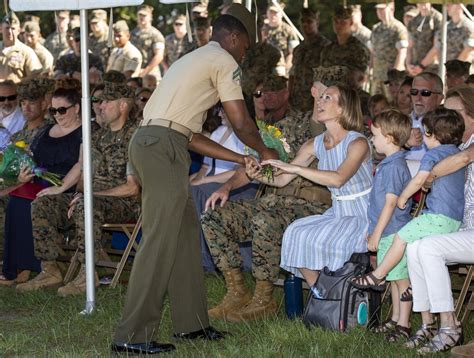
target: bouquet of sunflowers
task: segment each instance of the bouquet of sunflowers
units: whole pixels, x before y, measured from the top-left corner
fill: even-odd
[[[286,140],[283,136],[281,131],[276,127],[272,125],[268,124],[261,120],[256,119],[256,123],[262,140],[266,147],[273,149],[277,151],[279,155],[279,159],[285,162],[288,162],[288,154],[290,153],[291,149]],[[266,165],[262,167],[261,172],[268,180],[272,182],[274,174],[272,165]],[[245,149],[246,154],[251,155],[257,158],[259,157],[257,152],[251,148],[246,146]]]
[[[20,141],[13,144],[9,144],[6,148],[3,153],[0,153],[0,177],[3,181],[5,185],[10,186],[17,184],[17,179],[21,169],[25,167],[29,167],[34,175],[50,183],[55,186],[61,186],[62,182],[61,178],[58,174],[50,173],[46,169],[36,166],[32,156],[27,150],[27,145],[24,141]]]

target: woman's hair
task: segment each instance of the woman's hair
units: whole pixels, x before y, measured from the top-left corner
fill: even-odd
[[[372,124],[375,128],[379,128],[384,136],[388,136],[389,135],[393,138],[393,142],[396,146],[403,147],[407,142],[410,137],[412,126],[412,122],[410,118],[406,115],[396,109],[391,109],[384,111],[374,118]]]
[[[68,101],[71,105],[81,104],[81,96],[79,92],[74,89],[58,88],[53,93],[52,98],[63,98]]]
[[[465,127],[463,118],[454,110],[447,109],[443,107],[440,107],[427,113],[422,122],[425,127],[425,135],[429,136],[434,135],[437,140],[442,144],[452,144],[457,145],[461,144]]]
[[[464,85],[456,87],[449,90],[446,95],[446,99],[453,97],[457,97],[461,101],[466,112],[469,117],[474,118],[474,87]]]
[[[361,108],[361,104],[359,96],[356,90],[344,84],[339,83],[332,86],[337,88],[339,92],[339,99],[338,104],[342,109],[342,113],[339,122],[342,127],[347,130],[351,130],[355,131],[362,132],[363,128],[363,117]]]

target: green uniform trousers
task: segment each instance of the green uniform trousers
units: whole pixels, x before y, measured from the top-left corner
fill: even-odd
[[[129,148],[129,156],[132,169],[142,185],[142,239],[134,261],[128,288],[122,320],[115,333],[114,343],[142,343],[151,341],[158,330],[165,296],[168,292],[174,333],[187,333],[209,327],[203,269],[201,265],[199,234],[199,225],[192,197],[188,191],[188,171],[190,163],[186,137],[178,132],[159,126],[145,126],[138,128],[131,140]]]

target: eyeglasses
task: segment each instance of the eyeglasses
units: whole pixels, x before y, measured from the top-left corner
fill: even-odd
[[[66,114],[67,111],[75,105],[73,104],[68,107],[57,107],[59,108],[50,107],[49,110],[48,110],[51,115],[54,116],[59,113],[59,114],[63,115]]]
[[[429,91],[431,90],[424,89],[420,90],[413,88],[410,91],[410,95],[413,96],[417,96],[418,94],[418,93],[423,97],[429,97],[433,94],[442,94],[441,92]]]
[[[263,91],[257,90],[259,91],[254,92],[253,95],[254,98],[259,98],[263,96]]]
[[[138,100],[144,103],[146,103],[149,99],[150,98],[144,97],[140,96],[142,97],[138,97]]]
[[[98,97],[92,96],[91,98],[91,102],[94,103],[99,103],[101,101]]]
[[[175,21],[174,26],[182,26],[185,24],[176,22]]]
[[[5,96],[0,96],[0,102],[3,102],[7,100],[9,101],[13,101],[16,100],[18,95],[16,93],[15,95]]]

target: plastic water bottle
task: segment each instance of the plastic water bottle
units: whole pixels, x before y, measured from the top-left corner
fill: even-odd
[[[302,279],[297,277],[293,274],[289,274],[286,278],[284,282],[285,306],[285,310],[288,318],[292,319],[293,318],[302,316],[303,310],[303,302],[302,283]]]

